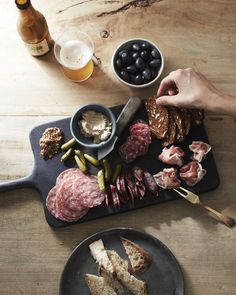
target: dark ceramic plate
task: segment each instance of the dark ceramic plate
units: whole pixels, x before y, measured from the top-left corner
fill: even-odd
[[[146,281],[148,285],[150,295],[154,295],[158,294],[163,295],[184,295],[184,288],[183,275],[176,259],[169,249],[160,241],[149,234],[132,229],[126,228],[114,228],[97,233],[82,241],[74,250],[68,260],[63,271],[60,282],[60,295],[89,295],[91,294],[85,282],[84,277],[85,273],[98,274],[98,269],[97,265],[91,256],[89,249],[89,244],[98,239],[102,239],[106,248],[117,251],[120,256],[127,259],[125,252],[120,240],[120,236],[124,237],[138,244],[151,254],[152,260],[151,266],[142,274],[135,277]],[[126,294],[130,294],[127,290]]]

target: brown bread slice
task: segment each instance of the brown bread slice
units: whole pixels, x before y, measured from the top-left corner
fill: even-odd
[[[124,289],[122,285],[117,279],[118,278],[111,277],[110,273],[108,273],[102,266],[99,270],[99,274],[106,280],[107,284],[111,286],[117,294],[118,295],[125,295],[125,293]]]
[[[158,139],[162,139],[166,136],[168,129],[169,115],[167,107],[163,106],[158,106],[156,103],[157,96],[151,96],[145,100],[145,105],[147,112],[149,124],[153,136]]]
[[[181,108],[180,110],[182,114],[184,120],[185,132],[185,136],[188,135],[191,128],[191,114],[189,110],[185,108]]]
[[[121,267],[125,269],[126,271],[131,272],[132,272],[132,269],[128,261],[124,259],[119,256],[116,256],[117,260],[117,261]],[[108,258],[110,253],[110,255],[114,254],[115,256],[116,252],[113,250],[107,250]]]
[[[102,240],[100,239],[96,241],[95,241],[89,245],[90,251],[93,257],[97,263],[98,263],[99,267],[103,267],[105,269],[112,275],[115,273],[114,267],[109,259],[105,248]]]
[[[184,140],[185,136],[185,130],[184,119],[182,114],[178,107],[171,107],[170,108],[172,112],[173,116],[176,126],[176,142],[182,142]]]
[[[128,290],[132,292],[132,294],[137,295],[148,295],[148,290],[146,282],[143,281],[136,278],[123,268],[119,263],[120,259],[119,255],[114,251],[109,251],[108,254],[109,258],[114,266],[117,277]]]
[[[191,109],[191,128],[193,128],[202,123],[204,119],[204,111],[199,109]]]
[[[85,273],[85,280],[89,288],[92,295],[117,295],[117,293],[115,291],[107,282],[103,277],[101,277],[87,273],[86,275]]]
[[[149,266],[150,265],[152,260],[150,254],[141,247],[135,243],[125,238],[121,237],[121,240],[131,264],[134,273],[142,272],[146,270]]]
[[[162,144],[163,146],[167,146],[171,145],[175,142],[176,136],[176,132],[177,128],[174,120],[173,112],[170,108],[169,111],[169,120],[168,131],[166,135]]]

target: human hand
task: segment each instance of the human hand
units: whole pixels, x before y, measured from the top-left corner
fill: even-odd
[[[186,69],[180,69],[172,72],[166,77],[162,81],[159,88],[157,93],[158,99],[156,100],[157,104],[164,105],[171,105],[179,107],[194,108],[206,109],[207,110],[214,111],[216,100],[218,103],[221,94],[202,74],[193,69],[190,68]]]

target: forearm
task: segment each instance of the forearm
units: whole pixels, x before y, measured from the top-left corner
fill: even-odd
[[[212,100],[212,106],[210,110],[216,113],[227,114],[233,117],[236,117],[236,97],[226,94],[220,93],[214,98],[216,99]]]

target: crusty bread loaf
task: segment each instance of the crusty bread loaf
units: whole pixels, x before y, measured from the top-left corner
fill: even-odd
[[[116,273],[115,272],[114,268],[111,262],[108,257],[107,253],[102,240],[100,239],[96,241],[95,241],[89,245],[90,250],[93,257],[100,267],[102,267],[108,272],[112,274]]]
[[[86,275],[85,273],[85,280],[89,288],[92,295],[117,295],[117,294],[114,290],[106,281],[103,277],[101,277],[87,273]]]
[[[121,237],[121,240],[126,252],[128,256],[134,273],[142,272],[150,265],[151,261],[151,259],[150,254],[138,245],[135,243],[125,238]]]
[[[139,280],[132,275],[120,265],[120,263],[121,257],[114,251],[109,251],[107,254],[115,269],[115,270],[117,277],[128,290],[130,290],[133,294],[138,295],[148,295],[148,290],[146,282]]]
[[[122,285],[117,279],[116,277],[112,277],[103,267],[100,267],[99,270],[100,275],[106,280],[107,284],[109,284],[114,290],[118,295],[125,295],[125,293],[124,289]]]

